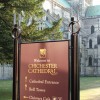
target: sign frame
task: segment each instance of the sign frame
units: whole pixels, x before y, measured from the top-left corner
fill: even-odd
[[[21,84],[20,86],[21,83],[20,82],[21,70],[20,72],[21,66],[21,64],[20,66],[21,62],[21,45],[25,44],[29,44],[42,43],[40,44],[45,43],[51,43],[55,42],[53,43],[58,42],[68,42],[68,66],[69,64],[68,69],[68,100],[70,100],[70,69],[71,71],[70,66],[70,44],[69,40],[63,40],[59,41],[49,41],[39,42],[25,43],[20,43],[19,46],[19,78],[18,85],[19,83],[18,88],[19,93],[18,96],[19,100],[20,100],[20,90]],[[66,58],[66,60],[67,60],[67,59]],[[66,77],[67,77],[67,76],[66,75]],[[33,98],[33,100],[34,100],[34,99]],[[51,100],[51,99],[50,98],[50,100]],[[55,98],[55,100],[56,100],[56,99]]]

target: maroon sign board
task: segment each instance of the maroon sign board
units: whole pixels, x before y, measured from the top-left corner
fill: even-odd
[[[59,41],[55,42],[47,42],[37,43],[21,44],[20,53],[20,90],[20,100],[69,100],[69,63],[69,41]]]

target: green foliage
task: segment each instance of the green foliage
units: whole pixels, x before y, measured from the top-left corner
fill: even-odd
[[[42,3],[45,1],[43,0],[0,0],[0,62],[7,62],[12,61],[13,53],[13,40],[11,36],[13,27],[13,19],[15,12],[17,16],[17,23],[19,19],[18,20],[18,16],[20,13],[23,19],[21,25],[22,34],[21,32],[22,37],[22,41],[27,42],[39,41],[48,40],[48,39],[50,40],[55,39],[53,40],[58,40],[62,38],[62,34],[59,30],[61,23],[62,20],[61,19],[57,22],[55,22],[53,23],[53,27],[51,28],[47,28],[43,30],[39,31],[37,29],[38,24],[37,23],[37,19],[38,19],[42,18],[44,14],[42,6]],[[28,19],[29,21],[30,15],[32,18],[32,22],[28,27],[27,25]],[[24,15],[23,13],[24,11]]]
[[[26,39],[29,39],[25,41],[29,41],[28,40],[32,42],[33,41],[42,41],[46,40],[44,41],[49,40],[61,40],[62,38],[62,32],[59,30],[62,22],[62,19],[58,20],[60,21],[54,22],[53,21],[53,26],[50,28],[46,28],[43,30],[39,31],[37,30],[36,32],[36,30],[33,32],[32,33],[30,29],[28,29],[24,32],[29,31],[27,33],[29,32],[29,34],[25,34],[26,36]],[[27,36],[28,35],[28,38]],[[24,38],[24,37],[23,36],[23,38]]]

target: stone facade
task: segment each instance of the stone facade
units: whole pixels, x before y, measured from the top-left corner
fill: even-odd
[[[94,8],[95,9],[99,10],[95,7],[92,7],[92,1],[94,0],[78,0],[74,2],[74,0],[67,1],[68,0],[49,0],[45,0],[45,3],[48,3],[48,7],[47,8],[44,6],[45,7],[44,10],[46,11],[46,15],[45,18],[49,20],[45,20],[45,24],[46,22],[50,22],[49,23],[59,19],[59,18],[63,18],[62,29],[63,34],[65,39],[70,39],[70,34],[68,30],[68,26],[70,22],[70,17],[73,16],[75,17],[75,20],[79,20],[81,28],[79,34],[80,48],[80,70],[80,74],[84,76],[88,75],[89,76],[100,76],[100,44],[99,38],[100,38],[99,34],[100,32],[100,15],[96,15]],[[70,9],[69,6],[67,7],[63,4],[66,1],[70,4]],[[90,10],[93,11],[91,15]],[[62,1],[64,2],[62,3],[61,1]],[[57,17],[58,16],[60,17]]]
[[[67,0],[45,0],[44,4],[43,2],[43,7],[45,14],[45,15],[39,22],[39,24],[40,22],[39,27],[45,28],[48,27],[52,27],[52,22],[57,21],[61,18],[63,19],[62,24],[60,30],[61,31],[62,31],[64,39],[65,38],[69,38],[69,35],[68,26],[70,22],[70,15],[71,17],[70,12],[70,6],[68,2],[65,1]],[[45,26],[44,27],[41,23],[41,21],[43,21]]]
[[[100,21],[100,16],[88,16],[88,18],[86,17],[85,16],[82,20],[82,24],[83,24],[81,28],[80,34],[81,36],[81,41],[82,39],[81,43],[82,43],[80,48],[81,58],[80,57],[81,61],[80,63],[81,67],[81,75],[96,76],[100,76],[100,23],[99,19]]]

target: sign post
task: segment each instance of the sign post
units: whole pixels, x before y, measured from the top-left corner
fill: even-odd
[[[18,86],[19,78],[19,64],[18,66],[19,62],[18,63],[19,59],[19,55],[18,57],[19,53],[19,41],[20,35],[20,31],[17,26],[17,24],[15,24],[14,29],[12,31],[12,36],[14,40],[14,52],[13,65],[13,98],[11,99],[15,100],[19,100],[18,97],[18,87],[19,85]]]
[[[72,35],[71,33],[71,100],[79,100],[79,72],[78,57],[78,36],[77,32],[78,34],[80,27],[79,29],[79,25],[78,22],[75,22],[73,16],[71,19],[71,23],[69,25]]]
[[[15,25],[13,30],[12,33],[13,33],[12,36],[14,40],[14,53],[13,72],[13,100],[70,100],[70,87],[71,87],[71,96],[71,100],[79,100],[79,76],[78,57],[78,38],[79,24],[73,20],[75,19],[73,17],[69,26],[69,29],[70,27],[72,33],[71,36],[71,71],[70,70],[70,66],[69,62],[70,62],[69,42],[68,40],[58,41],[41,42],[27,43],[20,43],[20,52],[19,49],[19,45],[20,33],[21,33],[19,28]],[[71,82],[71,85],[71,86],[70,86],[70,82]],[[71,77],[71,81],[70,80],[70,79]]]

